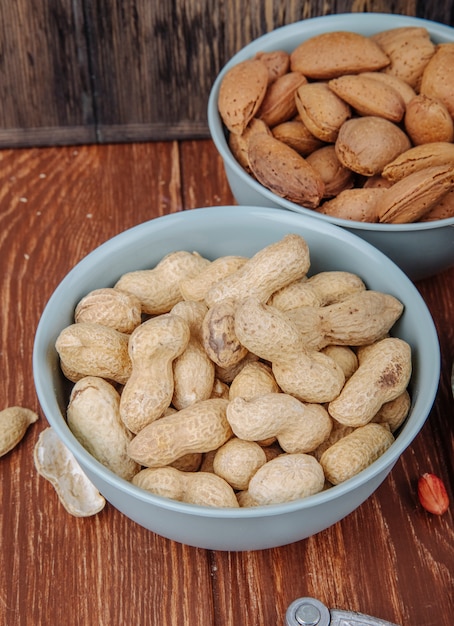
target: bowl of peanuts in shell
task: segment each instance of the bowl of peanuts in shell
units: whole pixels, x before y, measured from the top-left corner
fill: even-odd
[[[52,482],[65,508],[74,515],[95,515],[105,505],[114,507],[136,523],[160,535],[188,545],[217,550],[256,550],[289,544],[323,531],[357,509],[382,483],[428,418],[438,389],[440,362],[438,338],[430,313],[412,281],[393,261],[360,237],[325,221],[267,207],[226,206],[194,209],[154,219],[115,236],[82,259],[60,283],[44,309],[36,333],[33,357],[34,380],[40,405],[49,424],[36,444],[35,461],[39,473]],[[92,489],[78,479],[81,472]]]
[[[415,17],[378,13],[351,13],[311,18],[275,29],[246,45],[227,62],[213,84],[208,103],[208,121],[211,137],[223,161],[227,178],[236,202],[241,205],[267,206],[292,211],[338,225],[358,235],[385,253],[414,281],[442,272],[454,264],[454,28]]]

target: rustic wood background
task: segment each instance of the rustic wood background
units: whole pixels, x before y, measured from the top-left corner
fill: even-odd
[[[12,147],[158,140],[207,137],[206,110],[209,91],[217,73],[233,54],[250,41],[274,28],[306,18],[327,14],[350,12],[383,12],[422,17],[450,25],[454,25],[454,0],[423,1],[411,0],[255,0],[245,3],[241,0],[192,0],[165,2],[141,0],[15,0],[0,2],[0,147]]]

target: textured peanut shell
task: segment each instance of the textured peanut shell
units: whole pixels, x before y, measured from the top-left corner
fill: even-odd
[[[165,416],[153,422],[141,430],[129,444],[129,455],[137,462],[144,466],[151,467],[159,467],[173,462],[182,456],[189,453],[202,453],[217,449],[227,441],[232,435],[232,430],[226,418],[226,409],[229,401],[222,399],[210,399],[198,402],[176,413]]]
[[[339,130],[345,121],[351,117],[351,111],[350,106],[333,92],[326,83],[319,83],[308,83],[298,88],[295,97],[296,104],[299,115],[301,119],[311,133],[320,140],[324,142],[335,142],[338,135]]]
[[[270,367],[264,363],[260,362],[252,362],[246,364],[235,377],[230,385],[228,399],[232,400],[237,397],[241,397],[248,400],[266,393],[279,392],[279,388],[275,380]]]
[[[404,390],[398,397],[391,401],[384,403],[377,413],[375,415],[371,421],[374,423],[379,423],[388,426],[392,433],[394,433],[402,425],[409,413],[411,406],[411,398],[408,391]]]
[[[360,115],[369,115],[382,117],[393,122],[400,122],[404,116],[405,110],[405,104],[399,92],[393,87],[362,74],[358,75],[345,75],[329,81],[328,86],[338,96],[345,101]]]
[[[312,134],[303,122],[299,119],[295,119],[276,125],[272,130],[273,136],[295,150],[304,157],[310,154],[315,150],[323,146],[323,142]]]
[[[390,59],[390,64],[384,70],[385,73],[389,73],[402,79],[415,89],[419,86],[423,72],[435,51],[435,46],[430,38],[430,34],[425,28],[417,27],[401,27],[382,31],[376,34],[372,35],[371,40],[378,44],[384,51]]]
[[[38,473],[52,484],[61,503],[69,514],[78,517],[85,517],[97,514],[104,508],[106,501],[85,474],[71,452],[61,441],[53,428],[48,427],[41,432],[34,448],[34,463]]]
[[[359,367],[346,383],[338,397],[329,403],[328,410],[331,416],[339,422],[346,425],[357,427],[369,423],[384,403],[395,399],[406,389],[410,379],[412,367],[410,346],[404,341],[397,338],[390,337],[382,340],[369,347],[364,357],[360,359]]]
[[[227,408],[227,418],[236,436],[247,441],[257,441],[276,438],[280,446],[284,451],[292,453],[306,453],[315,450],[330,434],[332,427],[332,421],[326,409],[320,404],[305,404],[290,395],[283,393],[268,393],[248,400],[238,397],[231,401]]]
[[[446,193],[454,189],[454,167],[447,165],[442,165],[424,169],[408,175],[386,190],[378,201],[377,208],[380,222],[387,223],[407,223],[417,221],[443,198]]]
[[[454,43],[446,43],[438,45],[435,53],[426,66],[421,80],[420,93],[440,100],[447,108],[452,118],[454,118]]]
[[[299,71],[308,78],[325,80],[346,74],[354,74],[366,71],[372,71],[381,69],[387,66],[390,62],[388,57],[378,45],[370,38],[360,34],[346,31],[336,31],[317,35],[303,42],[291,53],[290,62],[292,71]]]
[[[259,60],[253,59],[241,62],[230,69],[224,76],[221,82],[218,99],[218,107],[221,118],[229,131],[236,134],[242,134],[250,121],[257,112],[265,96],[269,78],[267,66]]]
[[[289,120],[295,116],[297,112],[295,100],[295,92],[301,85],[307,83],[307,79],[303,75],[298,72],[289,72],[275,80],[268,88],[261,105],[257,113],[257,117],[263,121],[267,126],[271,127]]]
[[[392,433],[385,427],[380,424],[371,424],[357,428],[343,437],[326,450],[321,456],[320,463],[327,479],[331,484],[336,485],[349,479],[368,467],[390,447],[394,441]]]
[[[381,173],[385,166],[403,152],[411,147],[409,137],[395,124],[382,118],[374,116],[366,116],[348,120],[342,125],[335,145],[338,158],[344,166],[362,175],[369,176]]]
[[[103,324],[123,333],[131,333],[141,322],[141,304],[139,299],[134,295],[112,288],[101,288],[92,291],[81,299],[77,305],[75,311],[75,323],[86,322]]]
[[[206,353],[212,361],[221,367],[228,368],[237,364],[245,357],[248,351],[240,342],[237,337],[235,331],[235,303],[231,300],[225,300],[216,303],[208,310],[202,322],[202,344]]]
[[[392,182],[396,182],[410,174],[431,167],[442,165],[449,165],[454,168],[454,144],[446,142],[435,142],[412,147],[397,156],[384,167],[382,174],[386,179]]]
[[[283,454],[268,462],[257,471],[250,481],[248,492],[253,501],[257,506],[283,503],[310,496],[323,490],[325,481],[322,467],[313,456],[306,454]]]
[[[214,284],[207,293],[205,301],[209,307],[216,302],[226,299],[240,300],[249,296],[258,298],[262,302],[266,302],[273,292],[305,275],[310,265],[309,249],[306,241],[301,236],[294,234],[288,234],[281,239],[266,246],[253,255],[240,269]]]
[[[178,302],[183,299],[179,287],[180,282],[186,278],[194,277],[209,265],[210,261],[195,252],[175,251],[163,257],[154,268],[129,272],[121,276],[114,287],[135,295],[140,300],[142,307],[142,312],[151,315],[166,313]]]
[[[140,466],[130,459],[127,453],[127,446],[133,435],[126,429],[121,419],[119,407],[120,401],[120,395],[113,386],[101,378],[89,376],[82,379],[75,384],[72,390],[67,410],[67,419],[68,425],[72,432],[85,449],[102,464],[116,474],[128,481],[140,470]]]
[[[215,507],[230,507],[235,508],[239,507],[234,491],[227,482],[215,474],[203,472],[190,473],[179,470],[173,467],[162,467],[153,469],[149,468],[144,469],[133,478],[133,484],[154,494],[182,502],[204,506]]]
[[[209,289],[213,284],[238,270],[247,262],[247,257],[233,255],[220,257],[216,259],[196,276],[190,278],[186,278],[181,281],[179,287],[184,299],[191,301],[203,301]]]
[[[281,197],[298,204],[313,208],[319,204],[324,192],[324,184],[320,176],[305,160],[302,156],[286,144],[271,136],[261,134],[252,136],[249,141],[248,150],[248,158],[250,169],[257,180],[263,185]]]
[[[438,142],[452,142],[454,139],[454,121],[445,105],[439,100],[420,93],[407,104],[404,122],[406,131],[410,137],[414,145]]]
[[[215,375],[215,369],[214,364],[203,347],[202,332],[203,320],[208,310],[204,303],[196,301],[183,301],[178,303],[172,308],[171,313],[181,317],[188,323],[190,334],[188,344],[182,353],[174,359],[172,366],[173,372],[174,389],[172,399],[172,405],[179,410],[196,402],[210,398],[212,393]]]
[[[335,197],[324,202],[317,208],[317,212],[334,217],[362,222],[367,222],[374,223],[378,222],[378,215],[377,206],[378,200],[384,190],[381,188],[368,188],[361,188],[347,189],[342,191]]]
[[[120,405],[121,418],[129,430],[136,433],[150,423],[159,418],[170,405],[174,392],[173,361],[182,354],[188,344],[190,337],[189,326],[185,320],[178,315],[168,313],[150,319],[143,323],[131,334],[129,344],[129,352],[132,365],[131,375],[124,386],[121,396]]]
[[[37,413],[27,408],[16,406],[12,406],[4,409],[0,411],[0,457],[11,451],[23,438],[29,426],[38,420]]]
[[[318,295],[321,306],[327,306],[344,300],[348,297],[356,293],[364,291],[366,287],[363,281],[358,275],[345,271],[338,270],[336,271],[325,271],[319,272],[309,277],[307,283]]]
[[[129,335],[97,323],[80,322],[71,325],[63,329],[57,338],[55,346],[60,358],[62,368],[66,376],[74,382],[85,376],[97,376],[123,384],[128,380],[132,370],[131,361],[128,352]]]
[[[234,489],[241,490],[247,489],[250,480],[257,470],[267,462],[266,454],[258,443],[251,441],[247,441],[234,437],[219,448],[214,456],[213,463],[213,469],[216,474],[228,482]]]

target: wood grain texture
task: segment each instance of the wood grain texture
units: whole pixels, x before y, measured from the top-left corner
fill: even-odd
[[[6,626],[92,626],[156,625],[243,626],[283,624],[285,610],[292,600],[304,595],[315,596],[329,606],[360,611],[406,626],[451,626],[454,609],[454,524],[452,508],[440,518],[426,514],[417,503],[416,480],[423,471],[433,471],[444,479],[453,502],[454,404],[450,388],[450,370],[454,352],[454,317],[453,270],[416,284],[431,310],[440,338],[443,368],[438,395],[427,423],[376,493],[348,517],[310,539],[274,549],[240,553],[217,552],[183,546],[139,527],[109,505],[97,517],[78,519],[66,514],[50,484],[35,473],[32,457],[34,444],[47,423],[40,410],[33,385],[31,356],[35,329],[46,301],[68,270],[93,248],[125,229],[157,216],[207,205],[233,202],[216,150],[210,140],[11,150],[0,151],[0,395],[2,408],[18,403],[40,412],[40,421],[32,425],[20,445],[0,460],[0,624]]]
[[[210,90],[217,74],[230,57],[250,41],[276,28],[299,20],[323,15],[350,12],[382,12],[422,17],[453,25],[454,0],[428,3],[411,0],[340,0],[330,3],[319,0],[270,0],[246,3],[236,0],[219,3],[214,0],[189,0],[185,2],[150,2],[146,0],[114,1],[107,3],[101,0],[19,0],[13,3],[0,3],[0,94],[2,98],[0,113],[0,147],[9,147],[142,141],[208,137],[206,110]]]

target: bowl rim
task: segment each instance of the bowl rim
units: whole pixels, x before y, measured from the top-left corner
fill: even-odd
[[[390,470],[420,431],[431,411],[438,389],[441,365],[441,356],[437,332],[430,311],[414,284],[396,264],[379,250],[356,235],[329,223],[323,223],[314,218],[305,219],[301,224],[305,228],[330,235],[352,244],[358,249],[376,257],[385,271],[389,269],[419,303],[422,327],[437,349],[433,355],[431,391],[422,397],[418,393],[419,412],[423,417],[413,424],[407,424],[388,450],[362,472],[342,483],[322,492],[287,503],[245,508],[216,508],[179,502],[147,492],[118,476],[99,462],[83,447],[72,433],[57,402],[56,394],[49,394],[49,384],[46,378],[46,368],[41,365],[49,360],[49,353],[55,348],[46,342],[46,317],[54,305],[60,301],[66,286],[74,282],[78,272],[88,268],[102,259],[111,256],[112,251],[121,249],[122,245],[139,233],[144,237],[170,223],[190,220],[202,223],[208,210],[212,215],[225,216],[227,210],[229,218],[241,219],[241,215],[246,213],[253,217],[264,217],[272,221],[282,219],[291,222],[300,219],[297,214],[285,211],[282,216],[276,216],[276,210],[268,207],[227,205],[211,207],[204,207],[161,216],[134,226],[114,236],[94,249],[73,266],[57,286],[45,305],[36,329],[32,358],[33,374],[36,392],[43,413],[50,426],[54,428],[60,439],[71,451],[75,450],[81,466],[88,473],[98,475],[103,482],[146,503],[183,514],[217,518],[248,518],[278,516],[321,505],[329,501],[335,501],[350,491],[368,482],[386,469]]]
[[[209,94],[207,112],[208,125],[211,137],[224,162],[245,185],[275,204],[286,209],[346,228],[352,228],[374,232],[403,232],[432,230],[449,226],[454,227],[454,217],[426,222],[416,222],[401,224],[371,223],[325,215],[299,205],[279,196],[262,185],[244,170],[233,155],[228,145],[224,127],[218,111],[217,104],[220,85],[225,73],[239,62],[264,49],[275,50],[286,38],[298,34],[303,28],[303,33],[310,33],[311,29],[322,32],[327,23],[336,27],[329,30],[338,30],[348,26],[348,30],[359,31],[372,24],[375,32],[382,30],[378,25],[380,20],[393,18],[393,29],[402,26],[418,26],[427,28],[431,34],[443,40],[451,40],[454,44],[454,29],[450,26],[423,18],[378,12],[369,13],[344,13],[310,18],[279,27],[255,39],[236,52],[223,67],[215,79]]]

